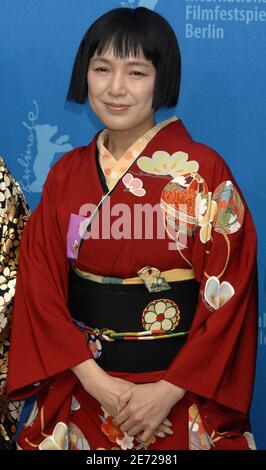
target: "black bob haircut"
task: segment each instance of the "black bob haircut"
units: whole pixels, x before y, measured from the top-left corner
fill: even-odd
[[[115,57],[126,58],[131,54],[137,57],[141,49],[147,60],[151,60],[156,70],[155,84],[152,108],[156,110],[162,107],[169,108],[174,107],[178,101],[180,87],[181,69],[181,60],[178,42],[175,34],[169,23],[158,13],[143,7],[133,8],[117,8],[108,12],[96,20],[86,32],[79,47],[75,60],[67,96],[67,100],[85,104],[88,95],[87,74],[89,63],[95,52],[100,55],[108,49],[109,45],[113,46]]]

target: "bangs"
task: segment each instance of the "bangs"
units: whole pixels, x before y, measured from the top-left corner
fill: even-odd
[[[130,56],[139,57],[142,52],[147,60],[151,60],[157,63],[156,59],[157,55],[154,50],[154,44],[149,44],[148,38],[144,36],[144,31],[140,31],[136,24],[129,24],[124,22],[121,24],[110,25],[109,31],[107,31],[97,39],[94,42],[91,46],[91,48],[89,60],[94,54],[101,55],[105,54],[108,49],[112,50],[115,57],[123,59]],[[158,64],[154,63],[155,67]]]

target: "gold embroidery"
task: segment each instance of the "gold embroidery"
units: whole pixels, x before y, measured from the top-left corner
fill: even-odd
[[[22,402],[9,402],[5,396],[6,391],[7,361],[9,345],[10,324],[15,288],[16,277],[19,255],[19,247],[21,235],[25,224],[29,216],[29,210],[21,190],[17,182],[13,179],[0,155],[0,393],[1,397],[0,402],[1,411],[0,416],[0,436],[11,445],[16,429],[16,424],[22,409]]]

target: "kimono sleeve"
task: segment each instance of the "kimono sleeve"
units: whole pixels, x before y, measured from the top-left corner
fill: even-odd
[[[29,210],[21,189],[10,173],[2,157],[0,157],[0,396],[6,394],[7,362],[8,352],[11,320],[18,262],[19,250],[19,245],[22,232],[29,215]]]
[[[9,357],[8,390],[10,399],[18,399],[34,393],[31,386],[37,383],[46,383],[48,379],[92,357],[84,335],[74,326],[67,305],[68,265],[64,236],[61,231],[57,215],[57,204],[63,204],[64,200],[57,202],[55,177],[53,168],[48,176],[39,205],[30,217],[22,236],[13,317],[11,341]]]
[[[192,257],[196,278],[200,283],[200,292],[196,314],[192,326],[187,342],[170,365],[164,376],[164,379],[202,397],[241,413],[247,413],[251,402],[255,368],[257,327],[257,280],[256,257],[256,233],[250,212],[225,162],[215,153],[216,162],[214,172],[201,175],[208,186],[208,191],[197,196],[199,205],[198,225],[195,233]]]

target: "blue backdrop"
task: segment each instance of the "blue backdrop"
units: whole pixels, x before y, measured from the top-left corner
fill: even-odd
[[[215,148],[229,164],[246,198],[254,217],[257,228],[259,243],[260,309],[257,373],[252,412],[253,431],[259,448],[266,449],[266,407],[264,403],[266,386],[265,362],[266,336],[265,277],[265,223],[266,217],[265,178],[266,174],[265,137],[266,108],[265,103],[266,63],[266,36],[265,32],[266,12],[266,0],[126,0],[0,0],[0,90],[0,127],[1,137],[0,150],[13,174],[20,183],[31,208],[35,207],[40,198],[43,183],[50,167],[62,154],[76,146],[87,144],[101,125],[86,106],[80,106],[66,103],[65,99],[74,58],[83,33],[94,20],[109,9],[121,6],[137,7],[144,6],[154,9],[168,19],[179,37],[183,61],[183,70],[181,96],[177,109],[170,112],[157,114],[159,119],[167,118],[174,113],[183,120],[194,138]]]

